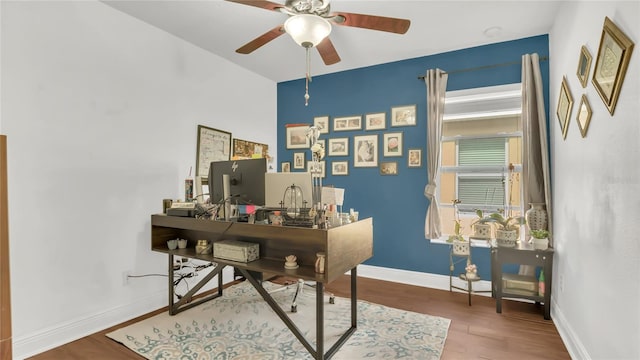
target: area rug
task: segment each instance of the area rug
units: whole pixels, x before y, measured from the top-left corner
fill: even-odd
[[[240,359],[244,360],[313,359],[308,352],[248,281],[226,288],[223,296],[172,316],[167,313],[163,313],[107,334],[109,338],[121,343],[147,359],[212,359],[221,360]],[[450,323],[449,319],[401,310],[363,301],[358,301],[358,328],[332,359],[343,360],[366,359],[440,359]],[[295,286],[290,290],[273,293],[273,296],[315,348],[315,290],[306,289],[297,299],[297,313],[289,313]],[[325,351],[331,347],[350,326],[350,299],[335,297],[335,304],[328,304],[328,296],[325,300]],[[266,282],[264,288],[275,288],[280,286]]]

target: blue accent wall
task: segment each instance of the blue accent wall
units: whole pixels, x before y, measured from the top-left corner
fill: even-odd
[[[422,193],[427,182],[426,157],[426,85],[418,77],[424,75],[428,69],[439,68],[449,73],[447,91],[521,82],[521,58],[523,54],[536,53],[542,58],[548,59],[548,35],[542,35],[523,39],[455,51],[314,77],[310,85],[310,102],[307,108],[304,104],[305,79],[279,83],[277,89],[278,141],[278,162],[292,161],[294,152],[305,151],[307,161],[311,156],[309,150],[286,150],[285,125],[292,123],[313,123],[313,117],[329,115],[330,119],[330,133],[321,135],[320,139],[349,137],[349,156],[326,156],[326,177],[322,182],[345,189],[344,209],[354,208],[359,211],[360,218],[372,217],[374,225],[374,255],[366,264],[376,266],[439,274],[449,274],[449,247],[431,243],[424,237],[424,223],[428,202]],[[378,161],[398,161],[398,176],[381,176],[378,168],[353,168],[353,136],[377,134],[379,147]],[[390,112],[392,107],[417,104],[417,126],[390,127]],[[384,157],[382,153],[382,135],[387,132],[403,132],[403,157]],[[333,117],[363,115],[363,130],[332,132]],[[384,111],[387,115],[387,125],[385,130],[364,131],[364,114]],[[474,248],[472,255],[482,278],[490,279],[489,249]],[[422,166],[418,168],[407,168],[407,152],[408,148],[420,148],[423,152]],[[330,175],[331,161],[349,161],[349,176],[334,176]],[[545,87],[545,103],[548,110],[549,63],[545,60],[540,62]],[[504,66],[494,66],[500,64],[513,64]]]

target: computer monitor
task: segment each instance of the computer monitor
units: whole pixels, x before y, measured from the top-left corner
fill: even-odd
[[[278,208],[282,207],[281,203],[287,189],[293,185],[300,187],[306,205],[303,204],[302,207],[311,208],[313,203],[312,184],[312,177],[310,172],[283,172],[281,173],[267,173],[265,176],[265,204],[267,207]]]
[[[267,164],[264,158],[257,159],[248,159],[210,162],[209,175],[208,180],[211,203],[223,204],[225,200],[225,196],[224,192],[225,186],[223,179],[228,178],[228,196],[231,203],[240,205],[247,204],[251,204],[261,206],[265,205],[265,175],[267,171]]]

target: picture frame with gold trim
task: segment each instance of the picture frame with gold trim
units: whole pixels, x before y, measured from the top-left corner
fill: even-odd
[[[565,75],[562,81],[557,107],[556,114],[558,118],[562,133],[563,139],[566,139],[567,134],[569,125],[569,121],[571,114],[573,103],[573,98],[570,91],[566,77]]]
[[[577,113],[576,120],[578,124],[582,137],[586,137],[587,132],[590,122],[592,115],[592,111],[588,99],[584,93],[581,98],[581,101],[577,109]]]
[[[592,56],[584,44],[581,48],[578,64],[577,72],[576,73],[579,80],[583,88],[586,88],[588,81],[592,59]]]
[[[603,28],[593,74],[592,83],[611,115],[613,115],[615,110],[622,86],[630,60],[634,44],[628,36],[621,31],[610,18],[605,17]]]

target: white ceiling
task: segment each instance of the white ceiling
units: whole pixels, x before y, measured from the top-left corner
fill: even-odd
[[[548,33],[553,23],[555,15],[562,1],[416,1],[350,0],[332,0],[331,10],[409,19],[412,23],[409,31],[403,35],[343,26],[334,26],[330,37],[342,61],[334,65],[326,66],[314,48],[311,60],[312,75],[324,74],[439,53]],[[234,50],[285,21],[285,14],[221,0],[102,0],[108,5],[163,30],[260,75],[278,82],[303,78],[305,73],[305,52],[286,33],[248,55],[237,54]],[[281,4],[285,0],[270,0]]]

